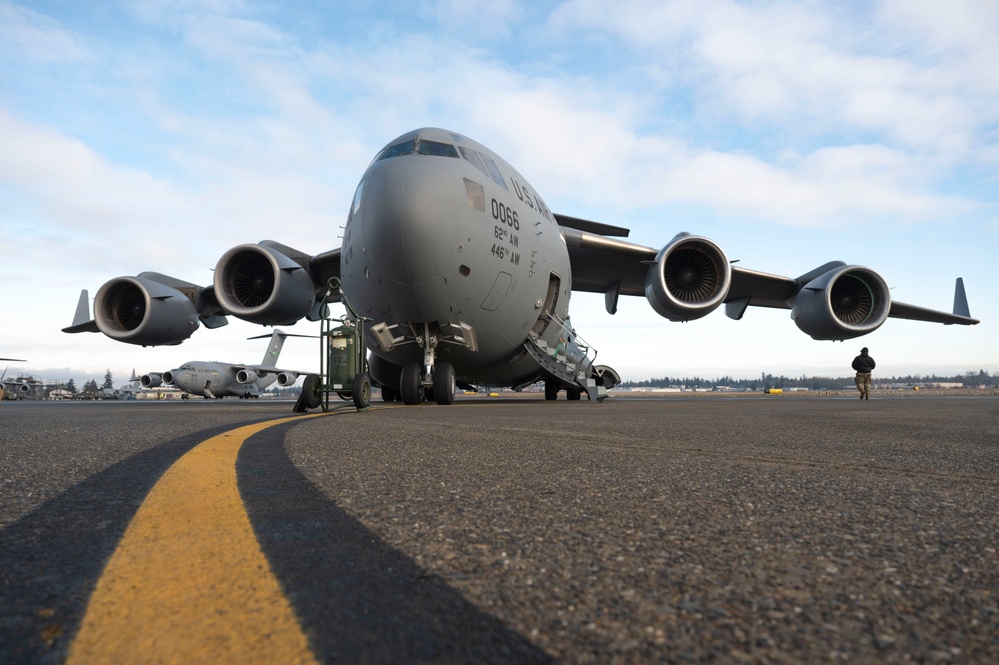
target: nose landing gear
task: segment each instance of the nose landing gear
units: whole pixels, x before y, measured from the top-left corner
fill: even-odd
[[[403,366],[400,378],[400,391],[403,402],[408,405],[418,405],[426,397],[441,405],[453,405],[456,386],[456,376],[454,367],[450,362],[436,360],[435,353],[439,338],[439,334],[432,332],[429,324],[424,323],[422,334],[416,339],[424,351],[424,362],[422,366],[416,362],[410,362]]]
[[[425,373],[420,364],[415,362],[409,363],[403,366],[400,379],[400,391],[403,402],[408,405],[417,405],[425,399],[432,400],[441,405],[449,405],[454,403],[456,386],[456,377],[453,365],[445,361],[438,361]]]

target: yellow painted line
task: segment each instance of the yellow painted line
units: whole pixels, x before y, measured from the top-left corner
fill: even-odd
[[[260,431],[279,424],[328,414],[318,414],[273,420],[232,430],[201,442],[172,465],[152,489],[131,522],[100,578],[76,637],[69,650],[68,663],[316,663],[307,640],[258,543],[238,491],[235,463],[240,448],[247,438]]]

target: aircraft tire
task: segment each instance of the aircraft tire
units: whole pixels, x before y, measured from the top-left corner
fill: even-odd
[[[365,373],[360,373],[355,376],[352,387],[352,397],[354,404],[357,409],[365,409],[369,407],[371,395],[371,384],[370,377]]]
[[[308,409],[318,408],[321,404],[321,398],[320,393],[321,383],[319,375],[313,374],[308,374],[304,380],[302,388],[302,395],[304,399],[304,406]]]
[[[422,379],[421,375],[422,369],[418,363],[411,362],[403,366],[400,378],[400,392],[402,397],[402,401],[407,405],[418,405],[422,400],[423,392]]]
[[[433,386],[434,401],[440,405],[450,405],[454,403],[455,399],[456,382],[455,371],[453,365],[447,362],[437,362],[434,367]]]
[[[566,388],[566,396],[567,400],[574,401],[580,401],[582,391],[578,388]]]
[[[381,394],[383,402],[393,402],[397,400],[398,396],[397,391],[393,388],[389,386],[383,385],[381,388]]]
[[[557,400],[560,387],[557,381],[549,379],[544,382],[545,392],[545,399],[548,401],[552,401]]]

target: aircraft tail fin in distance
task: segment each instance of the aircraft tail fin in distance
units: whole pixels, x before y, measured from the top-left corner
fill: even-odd
[[[260,365],[267,366],[276,366],[279,357],[285,340],[286,335],[281,330],[275,329],[270,342],[262,360]]]
[[[84,288],[81,292],[73,322],[71,326],[62,329],[63,332],[69,333],[92,332],[100,332],[95,320],[91,318],[90,309],[90,303],[88,291]]]
[[[276,328],[273,333],[256,336],[248,338],[249,340],[267,338],[271,339],[260,366],[263,367],[275,367],[279,356],[284,344],[284,340],[289,337],[302,337],[315,338],[315,335],[306,335],[286,333]]]
[[[955,292],[954,297],[953,314],[970,318],[971,316],[964,285],[963,278],[957,277],[955,285]]]

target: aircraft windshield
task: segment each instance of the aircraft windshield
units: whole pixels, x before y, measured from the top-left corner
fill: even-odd
[[[463,158],[472,164],[504,189],[508,189],[502,175],[494,161],[487,155],[479,153],[462,145],[459,149]]]
[[[457,149],[453,146],[449,144],[423,139],[415,139],[390,146],[383,151],[378,157],[376,161],[415,153],[425,155],[457,158],[459,157]]]
[[[417,149],[417,153],[425,155],[458,158],[458,153],[455,147],[449,144],[425,140],[421,139],[418,144]]]

